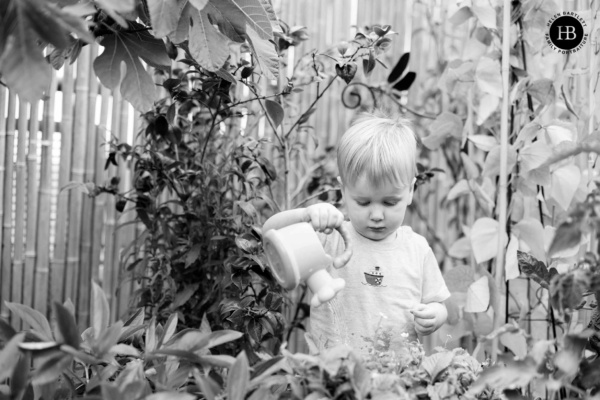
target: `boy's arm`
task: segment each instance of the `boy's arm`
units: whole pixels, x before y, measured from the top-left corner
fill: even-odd
[[[432,302],[427,304],[420,304],[411,310],[414,317],[415,325],[415,329],[419,334],[428,335],[434,332],[442,326],[446,321],[448,315],[446,307],[442,302]]]
[[[270,217],[264,224],[262,230],[263,236],[269,229],[279,229],[289,225],[289,221],[292,220],[299,222],[309,222],[310,218],[305,208],[297,208],[299,209],[288,210],[277,213]]]
[[[325,233],[330,233],[335,228],[340,226],[344,220],[343,214],[331,204],[323,203],[317,203],[306,208],[302,208],[284,211],[276,214],[269,218],[265,223],[262,230],[263,236],[269,229],[278,229],[289,225],[291,220],[292,223],[301,222],[310,222],[313,227],[316,231],[322,231]]]

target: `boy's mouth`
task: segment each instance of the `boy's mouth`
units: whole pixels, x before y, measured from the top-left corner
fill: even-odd
[[[385,227],[368,227],[369,230],[376,232],[381,232],[385,230]]]

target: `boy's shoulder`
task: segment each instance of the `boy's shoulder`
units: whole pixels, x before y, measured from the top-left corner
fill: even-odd
[[[403,240],[412,244],[420,248],[427,249],[430,247],[428,242],[426,238],[418,233],[414,232],[411,227],[407,225],[404,225],[399,228],[399,233],[401,232],[403,236]]]

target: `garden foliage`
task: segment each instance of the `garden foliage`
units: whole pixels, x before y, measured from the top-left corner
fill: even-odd
[[[251,366],[244,351],[234,357],[220,353],[219,349],[240,339],[241,332],[229,330],[212,331],[205,319],[198,329],[187,329],[177,332],[177,314],[172,314],[163,326],[153,318],[145,321],[143,309],[139,309],[126,322],[120,321],[111,324],[107,299],[98,285],[93,284],[93,325],[80,334],[75,321],[73,304],[68,301],[64,304],[55,303],[53,307],[55,318],[50,322],[38,312],[24,305],[7,303],[11,311],[27,323],[29,330],[17,333],[4,320],[0,320],[0,339],[4,344],[0,354],[0,383],[0,399],[71,399],[76,398],[109,400],[120,399],[178,399],[182,400],[205,399],[252,400],[275,399],[355,399],[414,398],[426,396],[433,399],[466,399],[467,391],[483,368],[480,363],[461,349],[449,350],[441,348],[427,357],[418,342],[406,343],[401,352],[382,353],[374,349],[365,361],[344,346],[329,349],[319,356],[291,353],[283,348],[280,355],[263,359]],[[478,395],[478,399],[498,399],[498,392],[488,390]]]

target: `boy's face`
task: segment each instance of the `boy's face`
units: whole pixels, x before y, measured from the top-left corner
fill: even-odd
[[[408,206],[412,201],[414,185],[398,188],[390,184],[385,184],[378,186],[373,185],[364,174],[355,182],[351,184],[343,184],[343,194],[346,204],[349,218],[353,226],[359,234],[369,239],[378,241],[386,238],[395,233],[402,223]]]

